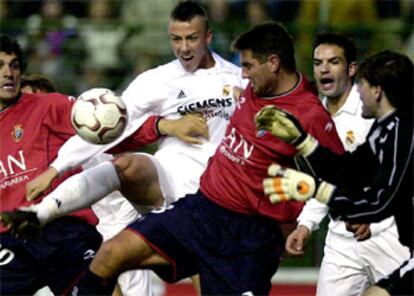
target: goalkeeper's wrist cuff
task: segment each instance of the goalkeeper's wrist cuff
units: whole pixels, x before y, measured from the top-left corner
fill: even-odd
[[[298,155],[308,156],[309,155],[315,150],[318,145],[318,141],[312,136],[309,134],[307,134],[306,138],[300,143],[296,146],[296,147],[298,151]]]
[[[317,191],[315,195],[315,198],[320,202],[327,205],[330,200],[334,190],[335,190],[335,186],[327,182],[323,181],[319,184]]]

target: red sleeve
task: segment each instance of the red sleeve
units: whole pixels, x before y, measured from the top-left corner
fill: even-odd
[[[315,137],[322,146],[330,148],[330,150],[338,154],[344,154],[345,150],[336,130],[335,124],[329,114],[324,110],[323,111],[316,113],[313,119],[313,124],[309,126],[308,132]]]
[[[49,106],[48,115],[45,119],[45,124],[48,126],[49,130],[53,132],[55,137],[59,138],[65,141],[74,135],[75,131],[72,126],[71,121],[71,110],[74,102],[74,98],[69,96],[58,93],[52,93],[48,94],[45,94],[45,101]]]
[[[157,141],[161,136],[158,131],[157,126],[158,121],[162,118],[159,116],[150,116],[140,128],[130,136],[124,140],[116,146],[109,150],[108,149],[108,153],[113,154],[134,150],[136,150],[147,144],[151,144]]]

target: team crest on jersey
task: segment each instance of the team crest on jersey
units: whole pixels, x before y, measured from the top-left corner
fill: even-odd
[[[266,130],[259,130],[256,132],[256,136],[258,137],[262,137],[266,134]]]
[[[223,86],[222,95],[227,97],[228,96],[230,95],[231,91],[231,86],[229,85],[225,85]]]
[[[351,130],[347,131],[346,134],[345,141],[346,145],[350,145],[354,144],[355,140],[355,136],[353,131]]]
[[[14,127],[13,131],[11,131],[11,135],[14,140],[14,141],[18,142],[22,139],[24,132],[24,128],[23,130],[22,124],[16,124]]]

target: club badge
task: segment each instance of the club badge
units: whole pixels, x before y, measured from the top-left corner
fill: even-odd
[[[222,95],[225,97],[229,96],[231,92],[231,86],[229,85],[224,85],[222,91]]]
[[[24,128],[23,130],[22,124],[16,124],[14,127],[13,131],[11,131],[11,135],[15,142],[19,142],[22,138],[24,133]]]
[[[346,135],[345,140],[346,145],[351,145],[355,143],[355,136],[353,131],[352,130],[348,130],[350,131],[347,131]]]

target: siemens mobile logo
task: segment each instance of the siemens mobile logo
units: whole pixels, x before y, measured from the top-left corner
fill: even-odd
[[[178,107],[177,111],[180,115],[184,115],[188,113],[193,113],[199,111],[203,111],[210,108],[222,108],[229,107],[231,106],[233,102],[232,98],[228,97],[229,98],[213,98],[195,102],[183,105],[179,107]]]

